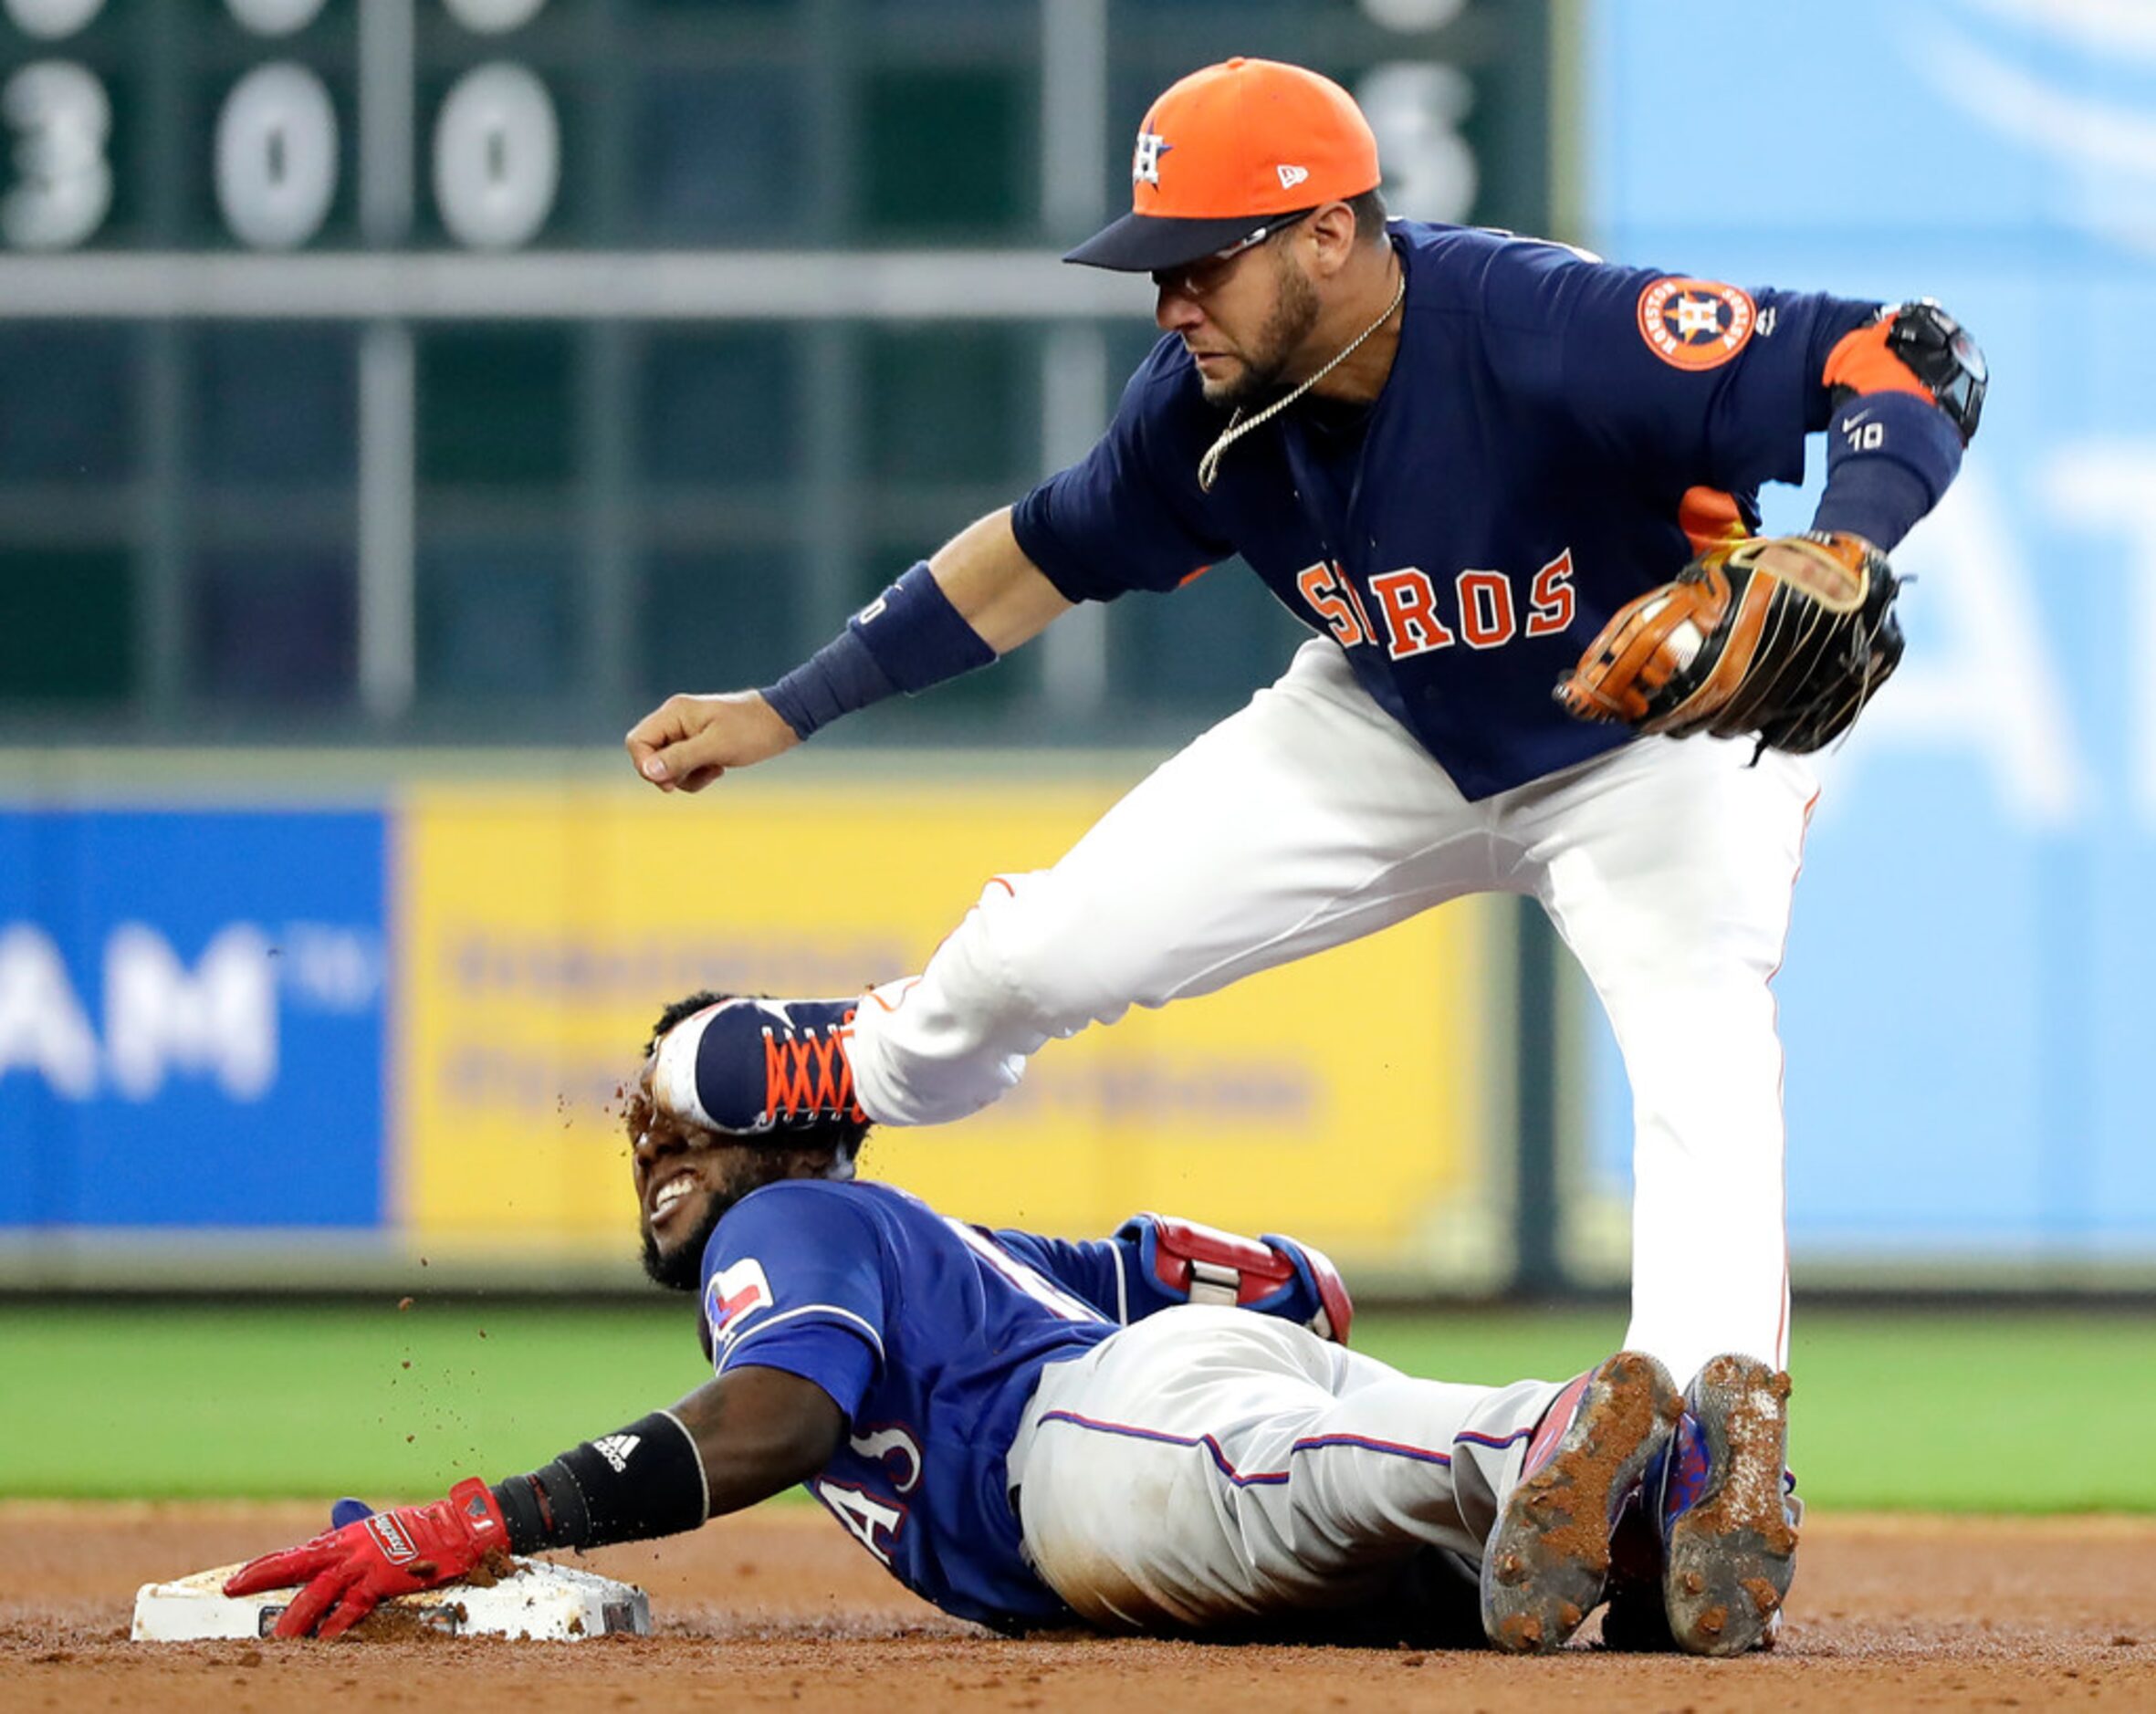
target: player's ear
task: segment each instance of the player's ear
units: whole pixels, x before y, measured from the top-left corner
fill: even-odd
[[[1355,246],[1358,227],[1355,213],[1345,201],[1338,201],[1320,206],[1304,223],[1312,238],[1312,267],[1322,277],[1330,277],[1346,265]]]

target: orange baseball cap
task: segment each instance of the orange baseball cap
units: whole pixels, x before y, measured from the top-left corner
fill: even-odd
[[[1066,261],[1119,270],[1146,272],[1181,267],[1236,243],[1275,219],[1371,191],[1381,180],[1376,142],[1367,122],[1348,92],[1327,78],[1297,66],[1240,56],[1186,76],[1157,98],[1139,128],[1132,171],[1133,210],[1066,255]]]

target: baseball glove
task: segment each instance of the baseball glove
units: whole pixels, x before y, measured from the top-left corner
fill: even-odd
[[[1882,554],[1855,536],[1816,532],[1793,538],[1742,539],[1717,545],[1686,566],[1676,580],[1629,601],[1616,613],[1554,692],[1559,703],[1576,718],[1627,723],[1642,732],[1680,737],[1704,731],[1722,737],[1756,734],[1767,747],[1799,754],[1819,749],[1845,731],[1899,664],[1904,643],[1892,606],[1900,583]],[[1800,584],[1757,563],[1769,547],[1796,550],[1808,561]]]

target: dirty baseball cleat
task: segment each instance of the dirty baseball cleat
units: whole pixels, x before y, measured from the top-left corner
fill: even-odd
[[[855,998],[790,1001],[741,998],[721,1001],[681,1021],[659,1046],[654,1074],[654,1092],[665,1108],[712,1131],[737,1135],[759,1135],[780,1130],[806,1128],[835,1118],[863,1124],[867,1118],[855,1098],[847,1047],[858,1002]]]
[[[1609,1652],[1669,1654],[1681,1652],[1669,1625],[1664,1592],[1665,1551],[1660,1513],[1666,1453],[1651,1463],[1638,1499],[1627,1505],[1611,1540],[1612,1562],[1599,1629],[1601,1646]],[[1783,1612],[1776,1610],[1753,1648],[1763,1651],[1776,1646],[1783,1625]],[[1794,1517],[1801,1517],[1802,1504],[1792,1493],[1786,1500]],[[1682,1420],[1669,1445],[1673,1449],[1686,1430]]]
[[[1669,1625],[1660,1578],[1643,1583],[1622,1583],[1613,1576],[1600,1626],[1601,1645],[1607,1652],[1632,1654],[1668,1654],[1680,1651]],[[1783,1625],[1783,1612],[1777,1609],[1751,1649],[1761,1653],[1776,1647]]]
[[[1599,1636],[1604,1647],[1615,1653],[1680,1653],[1665,1592],[1669,1536],[1673,1526],[1697,1503],[1706,1487],[1711,1466],[1706,1439],[1697,1418],[1689,1412],[1680,1418],[1664,1450],[1650,1462],[1638,1496],[1626,1506],[1611,1538],[1611,1563]],[[1801,1526],[1804,1504],[1795,1492],[1795,1476],[1783,1472],[1783,1509],[1792,1531]],[[1783,1612],[1777,1607],[1749,1647],[1759,1651],[1774,1647],[1783,1626]],[[1745,1652],[1734,1646],[1710,1652]]]
[[[1661,1518],[1665,1544],[1663,1593],[1668,1629],[1678,1648],[1699,1656],[1731,1656],[1770,1645],[1793,1575],[1801,1510],[1784,1484],[1789,1376],[1755,1359],[1728,1353],[1710,1360],[1686,1389],[1683,1416],[1670,1443],[1659,1498],[1648,1496]]]
[[[1520,1480],[1511,1494],[1486,1548],[1481,1569],[1483,1631],[1495,1646],[1512,1653],[1544,1652],[1561,1647],[1601,1599],[1610,1565],[1610,1537],[1620,1512],[1667,1440],[1682,1406],[1673,1383],[1659,1361],[1643,1353],[1625,1351],[1570,1384],[1553,1402],[1529,1443]]]

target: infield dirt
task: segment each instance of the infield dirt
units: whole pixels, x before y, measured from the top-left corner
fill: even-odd
[[[131,1645],[125,1637],[136,1586],[288,1544],[321,1527],[322,1507],[2,1503],[0,1513],[0,1709],[254,1710],[515,1707],[519,1712],[793,1706],[895,1714],[1000,1709],[1121,1709],[1134,1706],[1302,1714],[1322,1709],[1548,1709],[1743,1710],[1805,1708],[2156,1707],[2156,1519],[1966,1520],[1858,1517],[1809,1519],[1782,1647],[1732,1663],[1602,1654],[1590,1628],[1558,1657],[1522,1659],[1483,1653],[1215,1646],[1062,1636],[1009,1641],[942,1616],[903,1591],[820,1511],[771,1509],[715,1522],[692,1538],[591,1555],[587,1564],[649,1590],[659,1636],[553,1645],[440,1638],[343,1643]]]

